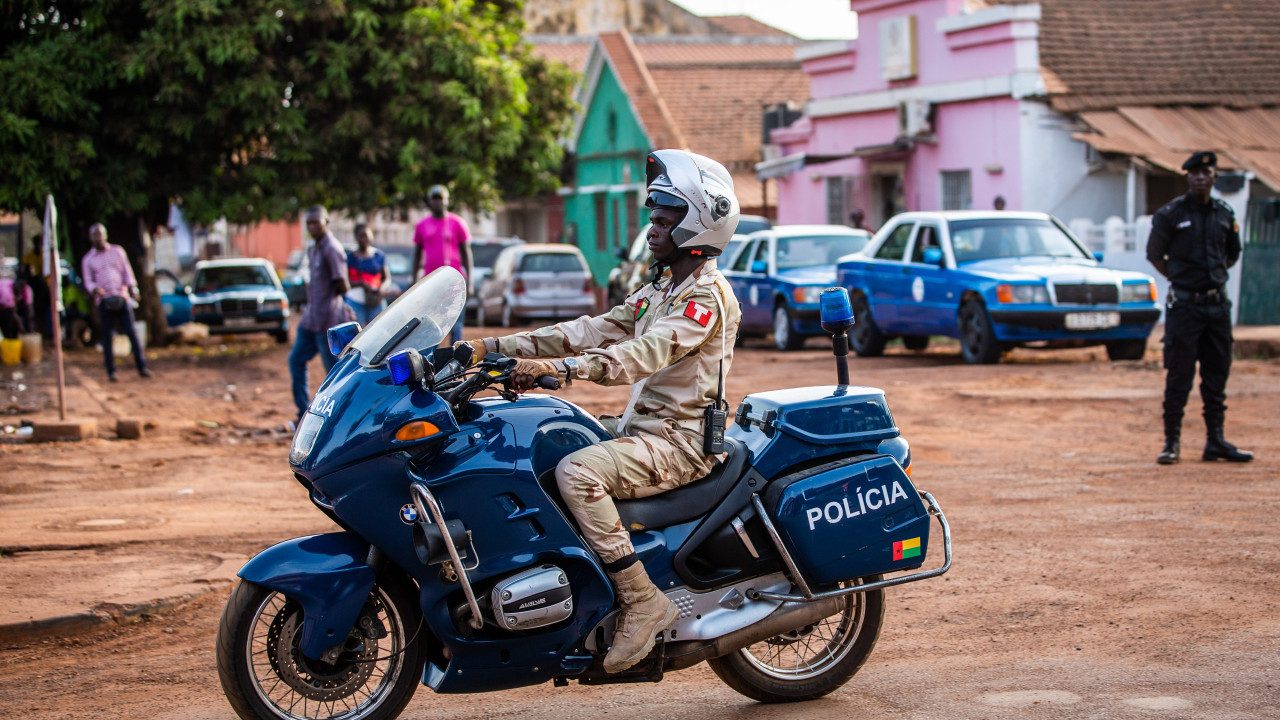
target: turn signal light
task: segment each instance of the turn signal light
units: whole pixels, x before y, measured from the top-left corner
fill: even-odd
[[[395,439],[402,442],[409,441],[418,440],[432,436],[440,432],[437,426],[427,421],[418,420],[406,424],[399,428],[395,434]]]

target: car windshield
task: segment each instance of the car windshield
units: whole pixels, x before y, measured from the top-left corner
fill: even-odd
[[[407,274],[411,272],[412,258],[411,253],[384,251],[389,272],[395,275]]]
[[[446,266],[436,270],[417,282],[380,313],[352,340],[351,345],[359,353],[362,365],[371,366],[382,363],[387,356],[404,349],[411,348],[422,351],[434,349],[450,331],[463,309],[466,297],[466,281],[458,270]]]
[[[779,271],[812,266],[834,264],[839,257],[859,251],[868,242],[868,237],[854,234],[821,235],[786,237],[777,238],[776,266]]]
[[[952,246],[956,264],[992,259],[1036,256],[1087,259],[1092,257],[1076,241],[1052,221],[1041,219],[1013,219],[998,219],[956,220],[949,223]]]
[[[532,253],[524,256],[521,260],[519,272],[547,272],[551,273],[568,272],[582,272],[583,268],[577,257],[570,253]]]
[[[737,227],[735,230],[735,234],[747,235],[760,230],[769,229],[772,225],[768,219],[761,217],[741,216]]]
[[[195,285],[197,292],[211,292],[235,286],[274,286],[269,271],[262,265],[239,265],[237,266],[222,266],[202,268],[197,274]]]
[[[491,268],[500,252],[509,246],[505,244],[486,242],[474,242],[469,245],[471,251],[473,267],[480,267]]]

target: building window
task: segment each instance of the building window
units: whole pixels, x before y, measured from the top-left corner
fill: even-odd
[[[847,196],[846,191],[846,177],[826,177],[827,223],[834,225],[843,225],[846,221]]]
[[[595,214],[596,250],[601,253],[607,252],[608,246],[608,232],[606,199],[604,193],[597,193],[594,198]]]
[[[970,171],[965,170],[945,171],[941,172],[942,180],[942,210],[967,210],[972,208],[971,184],[970,179]]]

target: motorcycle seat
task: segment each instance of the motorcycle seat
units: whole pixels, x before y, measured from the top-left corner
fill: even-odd
[[[625,527],[632,531],[665,527],[690,521],[706,514],[723,500],[741,477],[749,454],[745,446],[740,441],[725,436],[724,445],[727,457],[702,478],[681,487],[642,499],[616,499],[615,504]]]

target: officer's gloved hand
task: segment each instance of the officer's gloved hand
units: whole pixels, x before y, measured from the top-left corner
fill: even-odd
[[[519,359],[511,372],[512,386],[517,393],[522,393],[531,389],[538,378],[546,376],[557,377],[565,374],[564,364],[558,361],[535,359]]]
[[[478,361],[488,352],[496,352],[497,344],[494,338],[484,338],[479,340],[461,341],[453,344],[454,358],[457,359],[469,356],[466,362],[460,362],[464,367],[468,367]]]

